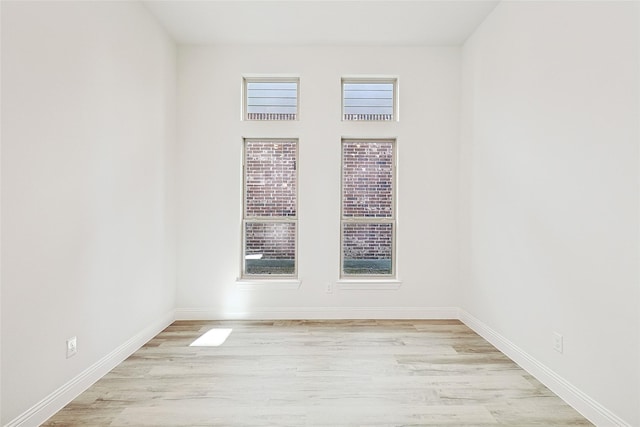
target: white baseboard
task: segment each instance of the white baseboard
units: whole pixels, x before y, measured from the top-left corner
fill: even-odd
[[[171,311],[146,328],[135,335],[101,359],[82,372],[13,420],[4,427],[37,427],[61,409],[132,354],[174,321],[174,312]]]
[[[618,427],[631,427],[631,425],[620,418],[556,373],[500,334],[464,310],[459,309],[459,319],[474,331],[498,349],[551,390],[590,421],[597,426]]]
[[[457,319],[459,315],[458,307],[273,307],[244,310],[239,310],[196,308],[177,308],[175,314],[177,320],[237,320],[241,319],[254,320],[285,320],[308,319]]]

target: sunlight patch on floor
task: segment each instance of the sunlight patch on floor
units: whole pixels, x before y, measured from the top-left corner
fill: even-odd
[[[213,328],[208,331],[191,343],[190,346],[199,347],[216,347],[222,345],[227,339],[231,333],[233,329],[219,328]]]

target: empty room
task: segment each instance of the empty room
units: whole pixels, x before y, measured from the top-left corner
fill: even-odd
[[[1,1],[0,426],[518,426],[640,426],[640,3],[636,1],[211,0],[125,1]]]

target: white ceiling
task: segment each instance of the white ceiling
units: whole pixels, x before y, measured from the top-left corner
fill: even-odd
[[[495,7],[499,1],[474,0],[470,1],[447,0],[443,1],[423,0],[296,0],[278,1],[268,0],[151,0],[142,2],[180,44],[221,44],[226,45],[247,44],[297,45],[461,45]]]

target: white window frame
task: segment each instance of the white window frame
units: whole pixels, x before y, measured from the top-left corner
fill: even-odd
[[[260,282],[268,283],[274,280],[281,282],[295,281],[295,287],[299,286],[298,280],[298,266],[299,262],[298,251],[298,242],[299,228],[298,219],[299,197],[299,138],[243,138],[242,145],[242,214],[241,237],[240,280],[250,281],[255,283]],[[296,189],[296,215],[288,217],[258,216],[246,216],[247,179],[246,158],[247,153],[246,144],[251,141],[272,142],[282,141],[283,142],[295,142],[295,157],[296,167],[295,171]],[[293,223],[295,227],[294,244],[294,274],[246,274],[246,225],[249,223]]]
[[[300,117],[300,78],[296,76],[243,76],[242,87],[242,120],[254,122],[271,122],[269,121],[286,122],[299,121]],[[296,83],[296,118],[291,120],[289,119],[284,120],[278,119],[253,119],[249,118],[248,107],[248,91],[247,84],[249,83]]]
[[[394,76],[373,76],[367,77],[357,76],[349,77],[351,76],[341,77],[341,120],[344,122],[377,122],[386,123],[399,121],[399,115],[398,78]],[[344,98],[345,100],[344,90],[345,84],[376,84],[378,83],[393,84],[393,92],[392,99],[393,103],[392,114],[392,118],[389,120],[374,119],[370,120],[353,120],[345,119],[345,105]]]
[[[355,285],[354,289],[363,288],[358,284],[373,284],[381,282],[397,282],[397,252],[396,247],[397,225],[397,138],[341,138],[341,157],[340,216],[340,251],[339,282],[346,283],[351,283]],[[391,217],[384,218],[366,217],[344,217],[344,142],[360,142],[364,143],[387,142],[392,144],[392,213]],[[391,257],[391,274],[345,274],[344,269],[344,225],[347,224],[392,224]],[[349,288],[342,285],[342,289],[349,289]],[[396,285],[391,285],[394,290]]]

